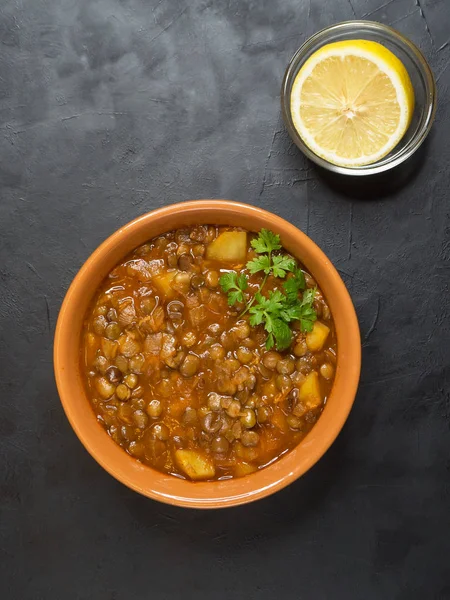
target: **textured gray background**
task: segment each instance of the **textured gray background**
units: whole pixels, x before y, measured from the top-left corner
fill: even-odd
[[[448,273],[450,252],[449,169],[450,1],[444,0],[0,0],[0,597],[5,600],[249,599],[336,600],[450,599],[450,398]],[[267,500],[241,508],[204,513],[167,507],[136,495],[111,478],[88,455],[74,435],[61,409],[52,374],[52,339],[57,312],[72,277],[94,248],[120,225],[153,208],[186,199],[203,197],[236,199],[274,210],[310,234],[340,269],[357,307],[363,338],[363,372],[356,404],[340,437],[320,463],[298,482]],[[289,141],[280,120],[279,87],[289,57],[310,34],[326,25],[357,16],[392,24],[418,44],[431,62],[438,81],[439,107],[432,134],[418,158],[386,179],[360,185],[330,179],[309,163]]]

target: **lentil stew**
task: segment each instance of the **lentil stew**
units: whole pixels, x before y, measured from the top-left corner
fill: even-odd
[[[158,236],[135,250],[111,271],[98,290],[85,319],[82,341],[82,364],[88,396],[99,421],[114,441],[133,457],[158,470],[192,480],[216,480],[247,475],[269,464],[297,445],[319,418],[333,383],[336,363],[336,336],[332,317],[326,301],[310,274],[300,269],[306,289],[297,293],[300,299],[311,289],[314,318],[305,329],[301,320],[292,319],[288,347],[280,350],[271,340],[267,322],[257,322],[255,298],[267,298],[281,292],[285,283],[296,277],[288,268],[283,276],[274,276],[275,271],[253,271],[248,263],[259,257],[255,247],[256,234],[234,227],[219,227],[202,225],[174,231]],[[233,297],[224,285],[224,276],[234,272],[238,278],[245,276],[245,283]],[[278,245],[274,257],[288,254]]]

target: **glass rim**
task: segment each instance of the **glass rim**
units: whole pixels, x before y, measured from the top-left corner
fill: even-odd
[[[291,138],[297,146],[308,158],[321,167],[329,171],[339,174],[355,176],[361,176],[379,174],[397,166],[411,157],[422,144],[430,131],[435,116],[437,91],[435,78],[430,66],[423,53],[414,43],[392,27],[379,22],[366,20],[353,20],[340,22],[326,27],[313,34],[296,51],[289,62],[284,75],[281,88],[281,109],[284,122]],[[327,35],[334,32],[355,30],[359,28],[376,33],[382,32],[392,38],[403,46],[406,53],[412,54],[420,66],[427,87],[426,102],[423,110],[425,115],[424,121],[413,136],[401,151],[394,155],[385,157],[375,163],[361,166],[349,167],[335,165],[315,154],[302,140],[293,123],[290,110],[290,88],[296,74],[296,69],[310,49],[318,42],[322,41],[326,42]]]

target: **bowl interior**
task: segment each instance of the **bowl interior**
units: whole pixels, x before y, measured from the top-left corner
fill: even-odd
[[[337,24],[319,32],[306,41],[293,57],[287,69],[282,88],[282,108],[284,120],[292,138],[298,147],[312,160],[324,168],[341,174],[362,175],[379,173],[398,165],[414,153],[426,137],[433,121],[436,105],[436,89],[433,75],[427,62],[418,48],[394,29],[380,23],[367,21],[352,21]],[[415,105],[411,123],[406,133],[399,143],[387,156],[372,164],[359,167],[338,167],[319,157],[305,145],[296,130],[290,112],[290,94],[297,74],[307,59],[325,44],[351,39],[363,39],[381,43],[396,55],[407,69],[414,90]]]
[[[56,329],[54,352],[55,375],[61,400],[69,421],[83,444],[95,459],[112,475],[131,488],[145,495],[164,502],[200,508],[222,507],[249,502],[283,487],[301,475],[314,464],[333,442],[346,420],[355,396],[360,373],[360,338],[356,316],[350,297],[339,275],[322,251],[305,235],[296,228],[277,216],[251,206],[225,201],[195,201],[170,206],[142,216],[119,230],[109,238],[91,255],[75,278],[62,305]],[[182,226],[207,223],[211,224],[239,226],[258,232],[263,226],[281,234],[283,246],[299,259],[314,276],[327,299],[335,322],[338,348],[338,359],[334,385],[321,417],[311,431],[297,447],[273,464],[247,477],[216,482],[194,483],[161,473],[140,463],[125,452],[109,437],[97,421],[86,394],[80,367],[80,342],[84,316],[94,294],[103,279],[116,264],[133,249],[156,235]]]

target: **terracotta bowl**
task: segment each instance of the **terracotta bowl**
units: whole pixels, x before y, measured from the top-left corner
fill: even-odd
[[[274,493],[298,478],[314,465],[333,443],[344,424],[354,401],[360,373],[361,351],[359,330],[355,311],[345,285],[329,260],[310,238],[280,217],[252,206],[223,200],[200,200],[171,205],[142,216],[121,228],[104,242],[88,259],[76,276],[65,297],[57,323],[54,345],[54,366],[57,385],[62,404],[73,429],[85,447],[97,462],[114,477],[135,491],[159,501],[180,506],[199,508],[220,508],[247,503]],[[321,416],[311,431],[296,448],[268,467],[246,477],[216,482],[191,482],[160,473],[132,458],[111,439],[97,421],[86,394],[80,369],[80,340],[84,316],[94,294],[105,276],[129,252],[151,238],[176,228],[196,224],[209,224],[241,226],[249,230],[257,231],[264,227],[280,234],[283,246],[303,263],[316,279],[328,302],[336,327],[338,352],[336,376],[332,391]]]

